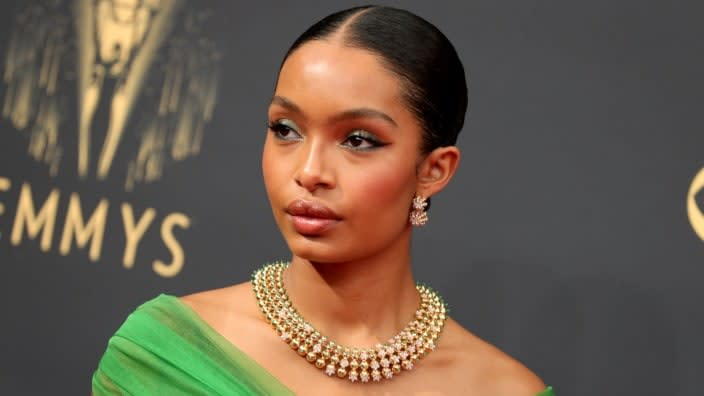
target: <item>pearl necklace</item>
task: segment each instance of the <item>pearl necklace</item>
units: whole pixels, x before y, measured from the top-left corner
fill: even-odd
[[[338,344],[324,336],[301,316],[292,305],[283,284],[283,272],[289,264],[280,262],[264,266],[253,274],[252,284],[259,308],[280,337],[285,342],[302,357],[329,376],[335,375],[340,378],[346,378],[352,382],[360,381],[366,383],[371,380],[378,382],[383,378],[388,380],[405,370],[411,370],[416,362],[436,348],[436,343],[446,321],[446,307],[440,296],[434,291],[423,285],[415,286],[420,295],[420,304],[412,321],[398,334],[389,339],[386,343],[366,348],[351,348]]]

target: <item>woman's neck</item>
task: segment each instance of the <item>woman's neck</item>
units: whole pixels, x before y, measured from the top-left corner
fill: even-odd
[[[284,284],[293,305],[302,316],[324,335],[338,343],[352,347],[367,347],[384,342],[404,328],[413,317],[420,301],[411,272],[409,249],[404,249],[405,254],[384,254],[367,259],[341,263],[316,263],[294,256],[290,265],[284,275]]]

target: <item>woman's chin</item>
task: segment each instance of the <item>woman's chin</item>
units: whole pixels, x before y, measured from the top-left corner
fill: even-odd
[[[313,262],[322,262],[320,263],[341,261],[344,256],[345,258],[345,252],[340,248],[339,243],[334,243],[330,241],[326,241],[322,238],[311,238],[299,235],[299,236],[287,240],[287,242],[291,253],[295,256],[302,259]]]

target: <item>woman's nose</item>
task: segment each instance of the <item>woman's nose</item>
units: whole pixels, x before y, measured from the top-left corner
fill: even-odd
[[[310,192],[312,192],[319,188],[329,189],[334,187],[334,178],[332,174],[329,161],[325,157],[330,153],[327,153],[323,143],[318,141],[313,141],[308,144],[304,144],[301,148],[301,156],[299,166],[295,176],[296,183]]]

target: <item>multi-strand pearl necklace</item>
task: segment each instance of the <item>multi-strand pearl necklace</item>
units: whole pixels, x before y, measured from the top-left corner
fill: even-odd
[[[386,343],[367,348],[351,348],[338,344],[324,336],[301,316],[292,305],[283,284],[283,271],[288,267],[287,263],[273,263],[265,266],[254,273],[252,282],[255,295],[259,306],[268,323],[270,323],[282,340],[300,355],[330,376],[348,379],[353,382],[360,381],[365,383],[374,380],[389,379],[405,370],[411,370],[416,362],[433,350],[447,318],[445,304],[437,293],[422,285],[416,286],[420,296],[420,304],[412,321],[397,335],[389,339]]]

